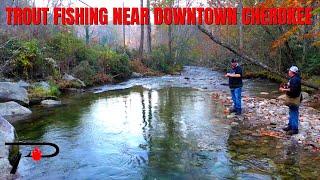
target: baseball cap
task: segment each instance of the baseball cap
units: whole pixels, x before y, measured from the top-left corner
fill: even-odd
[[[298,73],[299,70],[297,66],[291,66],[289,70],[295,73]]]
[[[236,59],[232,59],[231,62],[232,63],[236,63],[238,61]]]

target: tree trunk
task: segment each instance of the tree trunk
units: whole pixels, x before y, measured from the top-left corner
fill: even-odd
[[[172,27],[173,26],[169,25],[168,30],[168,41],[169,53],[169,57],[171,61],[172,55]]]
[[[248,56],[242,52],[233,47],[229,44],[222,41],[216,37],[211,33],[204,27],[200,25],[198,25],[198,29],[208,36],[210,39],[219,45],[227,49],[236,55],[252,63],[253,64],[263,68],[264,69],[277,75],[284,78],[288,78],[285,75],[273,69],[262,63],[258,60]],[[313,84],[303,81],[302,80],[302,85],[319,90],[320,88],[317,86]]]
[[[169,55],[169,59],[167,60],[172,61],[172,44],[173,40],[172,33],[172,25],[170,25],[172,24],[168,25],[168,39]],[[173,7],[174,0],[170,0],[169,5],[171,7]]]
[[[125,41],[126,43],[125,29],[125,25],[123,25],[123,47],[125,52],[126,44]]]
[[[85,36],[86,44],[88,45],[90,42],[89,27],[88,24],[86,27],[85,25]]]
[[[282,67],[286,66],[290,66],[294,64],[295,64],[294,58],[293,51],[288,42],[289,41],[286,41],[283,48],[279,48],[280,52],[285,56],[287,61],[285,62],[284,62],[280,59],[279,65],[279,70],[283,70]],[[261,26],[265,31],[268,35],[270,35],[271,38],[274,42],[277,39],[273,33],[272,35],[272,30],[271,30],[266,26]],[[283,34],[284,33],[282,29],[280,27],[278,28],[281,34]],[[282,54],[280,54],[280,58],[281,58],[282,58]]]
[[[285,51],[284,53],[287,59],[286,64],[283,65],[288,66],[290,66],[295,64],[296,63],[295,60],[297,58],[295,58],[293,49],[290,46],[288,40],[286,40],[284,44]],[[283,34],[284,32],[284,31],[283,27],[279,27],[280,33]]]
[[[240,52],[243,52],[243,31],[242,16],[242,11],[243,5],[242,0],[240,0],[238,7],[239,13],[239,19],[238,23],[239,29],[239,46]]]
[[[140,58],[144,57],[143,56],[143,52],[144,40],[144,25],[141,25],[141,32],[140,39],[139,54]],[[143,0],[140,0],[141,4],[141,9],[143,6]]]
[[[151,10],[150,12],[150,0],[147,0],[147,8],[149,9],[148,20],[149,22],[147,26],[147,47],[148,45],[147,50],[148,54],[150,55],[152,51],[152,47],[151,40],[152,42],[151,35],[151,24],[150,20],[151,22],[150,14]]]

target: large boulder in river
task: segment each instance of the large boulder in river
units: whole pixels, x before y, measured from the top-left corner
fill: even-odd
[[[17,103],[13,101],[9,101],[11,102],[1,103],[0,104],[0,116],[4,117],[5,118],[11,122],[13,122],[24,119],[30,115],[32,114],[31,110],[27,109],[29,108],[24,107]]]
[[[24,88],[15,83],[7,82],[0,82],[0,102],[14,101],[25,104],[29,104],[29,100],[27,90]]]
[[[10,147],[5,145],[6,142],[14,142],[15,138],[15,130],[14,128],[7,120],[0,116],[0,179],[11,179],[13,178],[11,174],[10,173],[12,166],[11,166],[9,161]]]
[[[132,78],[142,78],[143,76],[144,75],[136,72],[132,72],[131,77]]]
[[[64,74],[63,78],[62,79],[67,82],[70,87],[68,88],[81,88],[86,87],[85,83],[79,79],[74,77],[73,76],[68,74]]]
[[[31,86],[30,83],[29,83],[25,81],[21,80],[16,83],[16,84],[21,87],[27,89]]]

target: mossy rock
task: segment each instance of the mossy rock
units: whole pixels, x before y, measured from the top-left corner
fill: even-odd
[[[62,93],[60,93],[58,85],[52,82],[48,83],[49,87],[45,87],[38,85],[37,84],[32,87],[28,89],[28,95],[30,99],[43,99],[47,97],[56,97],[60,95]]]

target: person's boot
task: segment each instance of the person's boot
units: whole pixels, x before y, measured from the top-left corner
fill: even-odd
[[[290,131],[291,129],[289,126],[281,129],[284,131]]]
[[[299,132],[299,130],[289,130],[287,133],[287,135],[291,135],[289,136],[296,134],[300,133]]]
[[[232,108],[231,110],[230,108],[230,113],[236,113],[238,111],[234,108]]]

